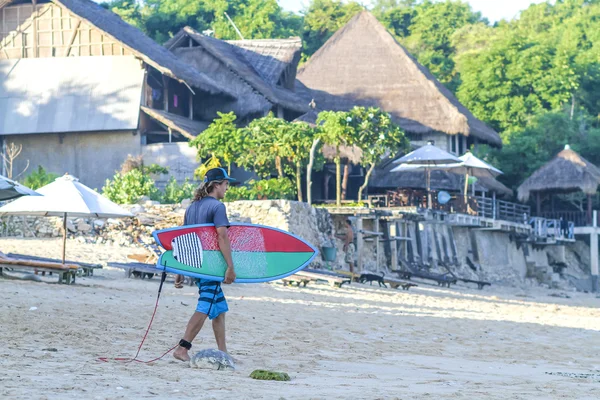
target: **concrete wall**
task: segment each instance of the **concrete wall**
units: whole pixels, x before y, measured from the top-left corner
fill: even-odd
[[[134,155],[140,154],[141,148],[141,142],[140,135],[135,132],[120,132],[71,133],[63,134],[39,134],[3,136],[7,146],[11,143],[24,146],[22,152],[16,160],[13,169],[13,176],[18,174],[29,164],[28,168],[24,175],[28,175],[40,165],[47,171],[61,175],[68,173],[78,178],[82,183],[91,188],[101,190],[107,179],[112,177],[129,154]]]

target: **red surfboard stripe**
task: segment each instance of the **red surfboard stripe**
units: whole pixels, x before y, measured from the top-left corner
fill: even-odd
[[[231,226],[228,231],[228,234],[231,244],[232,251],[280,252],[313,252],[313,249],[303,242],[288,234],[279,231],[266,228],[246,226]],[[215,227],[183,228],[180,229],[163,232],[158,235],[163,247],[167,250],[172,250],[171,242],[175,237],[192,232],[196,232],[199,236],[204,250],[219,250]]]

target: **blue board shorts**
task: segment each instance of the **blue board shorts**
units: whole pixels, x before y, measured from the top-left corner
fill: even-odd
[[[199,291],[199,297],[196,311],[208,315],[209,319],[211,320],[219,316],[220,314],[228,311],[228,305],[221,287],[220,282],[203,279],[197,279],[196,285],[197,284]]]

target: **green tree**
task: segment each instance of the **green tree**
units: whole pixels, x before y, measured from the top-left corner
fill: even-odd
[[[363,191],[367,188],[370,177],[376,165],[380,163],[384,157],[393,157],[400,151],[407,151],[409,148],[409,142],[401,128],[392,121],[389,115],[378,108],[372,107],[368,108],[362,107],[355,107],[348,113],[352,120],[350,124],[353,130],[354,144],[362,150],[362,154],[361,164],[368,168],[364,183],[360,188],[358,194],[358,201],[361,201]]]
[[[599,1],[575,0],[564,0],[553,5],[546,3],[530,6],[518,20],[500,24],[481,39],[481,29],[474,29],[470,32],[463,31],[453,39],[462,41],[454,45],[462,51],[456,56],[457,66],[462,82],[457,94],[462,103],[480,118],[502,133],[505,143],[510,143],[513,132],[522,131],[537,115],[558,110],[570,103],[573,113],[581,104],[591,116],[599,113],[600,70],[599,66],[600,48],[596,45],[600,40],[600,34],[595,27],[600,16],[600,5]]]
[[[355,1],[351,1],[346,3],[339,0],[313,0],[310,4],[304,18],[303,44],[305,57],[310,56],[316,52],[336,31],[342,27],[354,16],[358,13],[364,10],[364,7]]]
[[[282,133],[286,128],[286,121],[275,117],[271,112],[267,116],[253,120],[246,128],[240,129],[241,133],[245,140],[245,146],[246,150],[239,160],[239,165],[246,168],[252,168],[260,176],[268,178],[275,169],[279,177],[284,177],[284,167],[281,161],[285,155],[285,144]]]
[[[500,168],[505,173],[498,178],[508,186],[515,189],[529,176],[536,170],[549,161],[568,144],[585,158],[596,165],[600,164],[600,128],[594,127],[596,120],[583,112],[579,112],[571,119],[570,110],[542,114],[534,118],[528,126],[520,131],[514,132],[510,142],[500,150],[481,149],[483,155],[489,154],[492,163]]]
[[[296,181],[296,190],[298,197],[298,201],[302,202],[303,200],[301,185],[302,170],[308,164],[310,157],[310,152],[313,141],[318,136],[318,129],[305,123],[288,123],[286,125],[286,129],[282,132],[285,145],[283,153],[289,164],[293,166],[291,175],[293,175]],[[317,159],[317,164],[313,165],[313,168],[321,169],[324,160],[321,157]],[[310,190],[309,186],[306,191]]]
[[[242,155],[244,151],[244,140],[235,124],[236,118],[234,112],[226,113],[217,112],[218,116],[209,126],[205,131],[189,142],[190,147],[195,147],[197,151],[198,160],[215,157],[224,161],[230,174],[231,170],[231,164],[239,159]]]
[[[352,116],[347,112],[324,111],[318,114],[317,124],[321,124],[321,132],[320,134],[323,144],[334,146],[335,150],[335,154],[333,160],[336,166],[336,202],[337,206],[341,206],[342,194],[341,157],[340,146],[352,146],[355,141],[355,130],[352,124]]]
[[[123,20],[129,24],[141,29],[144,30],[143,22],[142,17],[142,8],[141,4],[134,0],[116,0],[109,2],[104,2],[99,5],[111,11],[120,16]]]
[[[296,182],[298,200],[303,201],[301,186],[302,169],[307,164],[310,154],[310,149],[316,132],[315,128],[303,123],[292,123],[275,117],[271,113],[265,117],[254,120],[247,127],[242,129],[246,144],[245,153],[239,160],[240,165],[247,168],[252,168],[259,176],[269,177],[274,169],[280,178],[291,176]]]

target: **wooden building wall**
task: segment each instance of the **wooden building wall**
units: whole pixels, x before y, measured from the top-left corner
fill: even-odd
[[[133,54],[117,42],[78,18],[59,6],[52,3],[44,3],[42,4],[24,4],[9,6],[0,9],[0,59],[48,57],[123,55]]]

